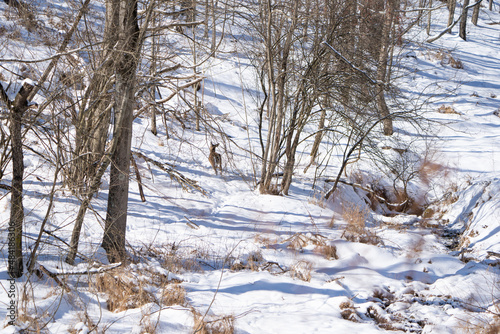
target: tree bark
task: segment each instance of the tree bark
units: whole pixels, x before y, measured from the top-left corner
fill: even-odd
[[[468,8],[470,0],[464,0],[463,3],[462,15],[461,18],[459,28],[459,36],[464,40],[466,40],[466,28]]]
[[[431,30],[432,16],[432,10],[429,10],[428,13],[427,21],[427,25],[426,29],[427,35],[430,35]],[[429,0],[429,9],[432,9],[433,1],[431,0]]]
[[[23,115],[28,108],[28,98],[35,86],[25,82],[17,94],[14,101],[10,101],[2,86],[0,90],[0,95],[8,107],[10,112],[10,127],[12,154],[12,168],[13,172],[11,188],[11,205],[9,225],[8,242],[9,259],[8,262],[8,273],[11,278],[18,278],[22,276],[24,271],[22,247],[22,239],[24,215],[22,196],[23,190],[24,167],[22,145],[22,135],[21,131]]]
[[[448,27],[452,26],[454,22],[454,16],[456,8],[456,0],[449,0],[448,3],[449,14],[448,21]],[[450,28],[449,33],[451,33],[451,29]]]
[[[377,89],[376,102],[378,110],[382,119],[384,134],[388,136],[393,134],[393,124],[385,98],[385,92],[388,79],[387,76],[387,67],[391,38],[390,36],[395,19],[395,12],[398,8],[399,2],[398,0],[388,0],[386,3],[385,17],[383,23],[378,64],[377,69]]]
[[[481,3],[483,1],[478,1],[478,3],[474,6],[473,10],[472,19],[472,23],[476,26],[477,26]]]
[[[102,247],[106,250],[109,262],[122,262],[126,260],[125,239],[127,216],[129,180],[130,167],[133,112],[135,105],[134,100],[136,88],[136,71],[138,63],[139,35],[139,30],[137,14],[137,2],[124,0],[119,1],[113,0],[115,4],[119,6],[118,48],[116,54],[117,59],[115,67],[116,79],[115,100],[116,100],[113,136],[117,141],[117,146],[111,157],[110,181],[107,210]]]

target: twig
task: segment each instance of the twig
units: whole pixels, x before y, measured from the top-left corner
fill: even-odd
[[[198,185],[196,181],[188,178],[184,176],[184,175],[165,164],[152,159],[137,151],[133,151],[132,153],[148,162],[153,164],[162,170],[169,174],[170,178],[178,182],[184,190],[191,188],[196,190],[200,192],[204,195],[206,195],[205,190]]]
[[[332,46],[325,41],[322,43],[324,44],[330,48],[339,58],[351,67],[351,68],[365,76],[372,84],[377,85],[377,81],[373,80],[367,73],[362,70],[358,68],[348,60],[339,52]]]
[[[408,199],[400,203],[391,203],[389,202],[384,198],[376,194],[372,189],[368,188],[356,183],[353,183],[340,179],[339,178],[338,182],[341,183],[357,188],[361,189],[369,193],[382,203],[384,203],[392,207],[400,207],[407,204],[408,203]],[[324,181],[328,183],[332,182],[334,182],[337,180],[333,179],[327,179]]]
[[[142,185],[141,176],[135,160],[132,154],[131,157],[130,155],[132,165],[135,171],[137,183],[138,183],[138,186],[141,199],[142,202],[146,202],[146,200],[143,189]]]
[[[42,265],[40,265],[39,268],[41,271],[51,278],[60,286],[67,292],[71,292],[71,290],[65,283],[58,279],[56,275],[48,270]]]
[[[78,271],[61,272],[51,273],[55,276],[66,275],[81,275],[98,274],[106,272],[112,270],[121,266],[123,262],[119,262],[119,263],[110,264],[110,265],[97,268],[94,268],[86,270]]]

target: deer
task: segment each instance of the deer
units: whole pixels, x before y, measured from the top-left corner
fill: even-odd
[[[216,175],[217,175],[217,167],[220,171],[222,175],[221,159],[221,155],[220,154],[215,152],[216,148],[219,144],[220,143],[213,144],[212,142],[210,148],[210,153],[208,158],[214,170]]]

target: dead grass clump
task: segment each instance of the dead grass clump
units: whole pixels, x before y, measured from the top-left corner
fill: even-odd
[[[391,316],[380,307],[376,305],[370,305],[367,310],[366,315],[374,320],[379,327],[385,330],[401,330],[400,326],[397,326]]]
[[[152,322],[150,317],[148,316],[142,318],[141,321],[141,334],[152,334],[157,333],[157,329],[159,324],[157,321],[156,323]]]
[[[357,242],[376,245],[383,241],[377,236],[375,232],[368,230],[365,225],[368,215],[368,210],[366,207],[362,208],[360,206],[353,204],[347,206],[343,206],[343,211],[342,216],[346,223],[345,229],[342,235],[342,237],[349,241],[353,242]]]
[[[463,69],[464,67],[462,61],[453,57],[450,52],[441,49],[436,51],[430,52],[430,57],[440,61],[441,65],[446,66],[444,65],[449,65],[453,68],[458,69]]]
[[[230,269],[236,271],[248,269],[252,271],[258,271],[261,267],[265,261],[261,253],[259,252],[252,252],[252,253],[246,256],[242,259],[235,260]]]
[[[447,114],[460,114],[460,113],[456,111],[453,107],[449,106],[441,105],[443,106],[439,107],[437,111],[440,113]]]
[[[143,305],[154,301],[155,299],[150,292],[146,291],[143,283],[135,284],[131,283],[132,278],[127,276],[130,275],[123,270],[96,275],[95,286],[98,292],[102,292],[108,294],[107,305],[108,310],[112,312],[120,312],[129,309],[141,307]]]
[[[382,303],[387,306],[395,300],[395,296],[390,292],[385,289],[381,288],[377,288],[373,290],[373,295],[372,295],[374,300]]]
[[[334,259],[335,260],[339,258],[337,253],[337,249],[336,246],[332,245],[319,245],[313,250],[317,253],[323,255],[326,259],[330,260]]]
[[[186,291],[181,285],[177,284],[169,284],[164,287],[162,294],[161,300],[161,304],[165,306],[178,305],[184,306],[187,305],[186,295]]]
[[[78,322],[74,325],[72,327],[68,332],[71,334],[75,334],[85,332],[83,331],[88,331],[90,332],[97,327],[92,320],[86,310],[78,312],[77,316],[77,320]]]
[[[234,323],[235,319],[233,315],[226,316],[212,320],[207,320],[206,317],[202,317],[197,311],[193,311],[194,317],[195,318],[193,332],[199,334],[234,334]]]
[[[343,319],[348,320],[354,322],[360,322],[360,318],[355,309],[355,307],[352,301],[351,300],[347,300],[338,305],[341,310],[341,315]]]
[[[343,206],[342,216],[346,223],[347,223],[346,227],[346,231],[352,233],[357,234],[361,234],[365,232],[365,224],[368,215],[368,211],[366,207],[362,208],[354,203],[349,205]]]
[[[409,258],[413,258],[418,257],[419,254],[423,251],[425,244],[425,240],[423,237],[419,237],[418,239],[411,243],[410,247],[407,250],[406,256]]]
[[[431,161],[431,158],[426,156],[421,163],[418,170],[418,174],[420,179],[426,184],[430,184],[431,180],[436,177],[441,173],[445,171],[446,169],[443,165]]]
[[[263,244],[266,248],[267,249],[275,249],[278,242],[276,238],[277,237],[272,238],[266,235],[261,234],[257,234],[256,236],[255,234],[254,240],[256,243]]]
[[[449,58],[449,62],[452,68],[459,69],[463,69],[464,67],[462,61],[456,59],[450,55]]]
[[[322,235],[318,233],[310,233],[304,234],[299,232],[284,240],[283,243],[287,243],[287,248],[294,250],[301,251],[305,247],[310,244],[315,245],[325,245],[327,238]]]
[[[322,208],[326,208],[326,203],[324,197],[325,195],[322,193],[317,193],[319,194],[314,194],[308,201],[309,204],[316,205]]]
[[[486,334],[496,334],[500,333],[500,319],[496,319],[496,321],[491,324],[487,325],[483,333]]]
[[[311,262],[303,260],[298,261],[298,262],[291,266],[290,273],[291,277],[293,278],[297,278],[304,281],[308,282],[311,280],[312,276],[312,272],[313,266]]]

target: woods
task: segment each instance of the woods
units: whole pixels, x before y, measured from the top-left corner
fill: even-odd
[[[79,289],[75,276],[85,271],[100,294],[107,284],[162,306],[163,300],[149,295],[125,279],[91,278],[109,265],[113,273],[157,261],[167,273],[154,273],[156,290],[183,280],[175,276],[203,269],[267,271],[306,281],[313,265],[304,260],[285,265],[277,260],[260,260],[257,252],[240,261],[232,250],[240,247],[293,250],[299,254],[329,251],[328,260],[337,259],[332,245],[313,232],[282,232],[294,223],[279,221],[291,212],[277,204],[307,194],[310,204],[333,213],[328,228],[342,230],[338,240],[382,245],[381,239],[368,231],[370,215],[376,227],[398,216],[423,218],[433,204],[428,194],[440,191],[432,180],[449,177],[451,168],[437,161],[439,123],[435,114],[459,118],[463,115],[449,106],[435,107],[454,93],[438,76],[452,68],[458,77],[468,69],[453,51],[432,43],[457,37],[468,42],[479,35],[470,32],[485,25],[486,15],[498,12],[496,1],[320,0],[213,0],[71,1],[64,5],[58,2],[5,2],[0,9],[7,23],[0,25],[0,37],[7,45],[0,48],[0,186],[9,220],[4,226],[9,277],[27,281],[46,278],[70,295]],[[208,228],[241,233],[241,241],[221,245],[227,253],[214,255],[205,249],[221,241],[209,240]],[[264,205],[243,210],[238,207],[243,186],[247,195],[269,202],[276,217],[260,219]],[[261,240],[262,223],[275,227],[278,235]],[[206,314],[193,312],[197,330],[203,328]],[[414,92],[422,71],[431,84]],[[255,220],[241,218],[240,213],[248,210],[256,213]],[[320,212],[308,216],[315,230]],[[496,96],[493,91],[483,105],[493,106]],[[357,198],[372,216],[350,202]],[[226,203],[218,198],[221,188],[229,194]],[[199,236],[185,238],[179,226]],[[437,70],[421,71],[424,66],[440,66]],[[116,310],[129,307],[110,302]],[[483,97],[475,92],[463,99]],[[177,251],[189,247],[180,259]],[[55,261],[52,267],[42,261]],[[171,225],[178,229],[168,234]]]
[[[177,95],[184,95],[183,102],[194,111],[197,131],[213,131],[208,128],[201,130],[200,121],[206,125],[210,122],[203,110],[203,96],[198,96],[198,89],[188,90],[201,82],[196,68],[216,53],[218,19],[224,26],[229,18],[242,17],[252,29],[249,33],[255,48],[249,54],[259,78],[261,93],[254,97],[260,101],[258,113],[260,152],[254,152],[260,162],[260,172],[254,175],[260,193],[289,195],[297,165],[297,152],[303,140],[312,136],[316,139],[310,153],[311,161],[305,170],[314,165],[321,169],[322,162],[318,160],[318,149],[323,140],[341,141],[348,139],[336,181],[325,197],[330,198],[349,163],[380,135],[391,136],[394,132],[394,122],[421,122],[416,109],[390,111],[399,94],[391,79],[394,51],[402,39],[401,32],[422,19],[424,3],[419,3],[420,14],[404,21],[401,13],[410,12],[411,3],[396,1],[364,1],[356,3],[344,1],[301,1],[285,2],[268,0],[245,5],[246,11],[238,11],[237,4],[182,2],[170,4],[162,1],[134,2],[111,0],[105,2],[104,33],[77,40],[74,34],[82,19],[87,20],[89,1],[83,3],[64,39],[36,87],[24,84],[14,102],[10,101],[4,89],[2,99],[12,115],[11,121],[13,170],[11,224],[16,227],[16,264],[10,273],[18,278],[22,272],[21,240],[23,215],[21,195],[23,174],[21,125],[24,113],[34,93],[52,98],[39,107],[39,116],[45,108],[69,112],[70,118],[54,117],[53,129],[66,122],[75,134],[75,142],[53,143],[64,150],[58,158],[67,159],[62,164],[63,182],[81,202],[73,229],[67,263],[74,264],[84,219],[93,197],[97,196],[104,174],[110,169],[108,200],[102,245],[108,254],[110,262],[126,261],[125,238],[130,172],[132,129],[134,110],[151,110],[151,132],[157,136],[157,120],[159,109],[164,118],[169,113],[185,127],[177,111],[164,110],[165,103]],[[67,76],[62,69],[73,56],[63,54],[71,40],[83,50],[88,42],[101,46],[91,56],[87,69],[88,83],[82,86],[81,78]],[[176,63],[174,54],[160,44],[170,29],[175,29],[192,42],[192,65]],[[195,75],[183,78],[190,80],[186,85],[178,85],[167,99],[163,97],[163,87],[173,85],[176,78],[168,74],[189,65],[193,67]],[[464,0],[460,17],[460,35],[464,40],[468,8],[474,8],[473,23],[477,24],[481,1],[471,4]],[[453,25],[456,3],[449,2],[448,33]],[[427,29],[429,34],[433,2],[429,2]],[[50,91],[66,84],[63,95]],[[375,152],[372,147],[365,153],[383,155]],[[69,61],[70,72],[81,73],[70,68],[75,61]],[[26,15],[26,6],[18,14]],[[197,37],[202,29],[204,37]],[[211,21],[212,35],[208,34]],[[142,74],[145,67],[149,75]],[[323,161],[331,159],[323,155]]]

